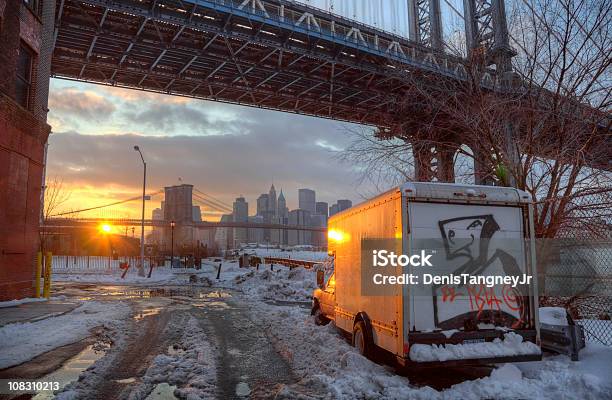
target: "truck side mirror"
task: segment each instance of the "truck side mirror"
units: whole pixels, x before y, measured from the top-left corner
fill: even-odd
[[[316,278],[317,282],[317,286],[322,289],[324,288],[325,280],[325,272],[322,270],[317,270]]]

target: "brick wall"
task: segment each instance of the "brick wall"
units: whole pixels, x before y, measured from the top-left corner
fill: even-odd
[[[0,151],[0,301],[32,296],[36,252],[38,248],[38,232],[41,204],[41,191],[44,162],[44,150],[50,130],[43,113],[34,111],[46,107],[46,98],[43,106],[36,90],[48,84],[49,76],[39,74],[38,64],[39,58],[51,56],[41,52],[42,21],[23,5],[22,0],[0,0],[0,78]],[[33,74],[33,86],[31,110],[26,110],[15,102],[15,80],[19,46],[23,39],[37,54]]]

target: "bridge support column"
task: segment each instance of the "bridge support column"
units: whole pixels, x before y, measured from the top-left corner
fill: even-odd
[[[413,144],[413,151],[415,174],[415,180],[425,182],[431,181],[446,182],[450,183],[454,181],[454,160],[455,148],[444,146],[437,146]]]

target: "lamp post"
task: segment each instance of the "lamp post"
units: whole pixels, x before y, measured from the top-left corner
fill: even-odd
[[[145,201],[146,193],[145,195],[146,185],[146,163],[143,156],[141,150],[140,152],[139,146],[134,146],[134,150],[139,153],[142,161],[144,169],[143,178],[142,206],[141,225],[141,230],[140,253],[140,263],[138,267],[138,275],[145,277],[144,270],[144,230],[145,208]]]
[[[176,225],[175,221],[171,221],[170,225],[171,227],[171,268],[173,268],[174,249],[174,229]]]

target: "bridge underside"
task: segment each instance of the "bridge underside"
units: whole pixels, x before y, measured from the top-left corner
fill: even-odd
[[[300,4],[283,0],[199,0],[195,2],[176,0],[58,0],[52,76],[278,110],[383,127],[379,138],[400,137],[415,144],[416,179],[453,181],[453,152],[462,144],[478,148],[478,138],[470,138],[463,134],[469,128],[456,122],[456,117],[432,106],[421,90],[448,94],[450,88],[463,80],[467,74],[463,61],[419,44]],[[485,70],[480,84],[486,88],[495,87],[494,78]],[[431,148],[435,142],[451,143],[445,148]],[[459,91],[454,101],[461,105],[466,102]],[[484,176],[490,172],[485,165]]]
[[[411,42],[402,42],[405,50],[401,50],[391,39],[376,38],[378,50],[369,48],[363,51],[364,44],[351,39],[350,30],[332,37],[320,31],[315,32],[293,22],[283,22],[234,8],[223,7],[217,2],[200,1],[197,5],[171,0],[154,0],[113,2],[102,0],[58,0],[56,40],[52,63],[52,76],[247,105],[368,124],[379,125],[388,120],[389,106],[402,94],[405,83],[389,64],[394,51],[407,52]],[[416,64],[422,48],[414,47],[412,63]],[[333,29],[341,30],[341,17],[335,17],[339,22]],[[422,60],[429,56],[423,52]]]

